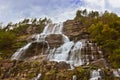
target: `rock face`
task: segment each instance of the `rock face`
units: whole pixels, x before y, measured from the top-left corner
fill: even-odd
[[[33,34],[41,32],[39,30],[39,25],[29,25],[29,26],[26,30],[27,35],[28,34]]]
[[[82,49],[81,51],[82,55],[86,55],[87,58],[91,61],[93,61],[103,57],[103,53],[100,47],[98,46],[97,45],[97,44],[91,41],[85,41],[84,45],[85,43],[85,45]]]
[[[45,27],[40,28],[39,26],[41,25],[33,24],[26,24],[26,25],[22,31],[19,33],[24,35],[27,34],[31,35],[30,34],[40,33],[43,29]],[[24,25],[23,23],[22,25]]]
[[[28,80],[30,79],[34,80],[35,76],[36,78],[38,74],[41,74],[40,80],[73,80],[73,76],[76,76],[77,79],[82,80],[89,80],[91,75],[91,71],[93,71],[94,75],[96,75],[96,70],[98,75],[99,74],[100,74],[99,78],[105,80],[109,80],[112,78],[108,79],[104,77],[107,76],[107,77],[112,76],[113,80],[114,78],[114,76],[113,76],[111,71],[105,71],[105,68],[109,68],[108,67],[106,60],[105,60],[101,49],[96,43],[91,41],[89,38],[89,33],[87,32],[87,28],[83,27],[81,23],[77,23],[77,22],[73,20],[69,20],[64,23],[63,32],[64,34],[61,34],[63,33],[58,30],[62,27],[58,25],[56,27],[55,24],[51,25],[50,25],[46,31],[43,36],[44,36],[42,40],[30,40],[31,45],[26,49],[21,49],[24,50],[22,55],[21,53],[21,55],[20,59],[25,60],[26,61],[16,62],[12,62],[1,65],[0,70],[0,78],[4,79],[7,78],[11,79],[12,80]],[[38,32],[35,30],[38,30],[34,27],[31,27],[27,28],[27,33],[30,34],[34,34],[34,31],[36,31],[36,35]],[[52,59],[56,59],[55,57],[57,56],[57,60],[58,62],[50,60],[48,58],[51,53]],[[71,41],[65,41],[63,35],[67,35]],[[74,63],[77,64],[84,63],[78,66],[73,65]],[[94,79],[96,76],[91,77]],[[101,71],[103,71],[103,72],[101,76]],[[69,64],[70,60],[72,62]],[[99,70],[98,72],[99,68],[101,68],[100,71]],[[59,47],[63,46],[60,49]],[[58,48],[58,49],[54,49],[54,48]],[[54,56],[53,57],[52,55],[56,55]],[[38,38],[40,37],[41,39],[40,35]],[[6,66],[7,64],[8,66],[8,67]],[[66,43],[65,45],[63,44]],[[98,80],[100,79],[95,79]],[[71,67],[71,71],[70,69]]]
[[[47,41],[48,41],[50,48],[56,48],[61,46],[64,42],[63,43],[63,38],[61,34],[52,34],[48,35],[45,39]]]
[[[25,52],[23,53],[21,58],[19,59],[23,59],[31,57],[38,55],[42,54],[41,55],[48,53],[47,52],[47,50],[49,46],[48,45],[46,42],[33,42]]]
[[[75,22],[77,21],[71,20],[69,20],[64,23],[63,33],[68,36],[70,40],[72,40],[76,41],[81,39],[85,39],[89,38],[89,35],[85,27],[84,27],[79,23]]]
[[[106,60],[104,58],[100,58],[102,59],[99,59],[95,61],[94,60],[91,64],[98,67],[107,68],[108,65],[107,64]]]

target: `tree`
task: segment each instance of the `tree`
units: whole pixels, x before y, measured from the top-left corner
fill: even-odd
[[[82,17],[82,11],[80,10],[79,9],[76,13],[76,17],[74,19],[78,21],[81,21]]]
[[[29,21],[29,19],[24,19],[22,22],[22,23],[27,24]]]
[[[114,68],[116,68],[120,67],[119,63],[120,65],[120,48],[116,48],[118,49],[115,49],[113,53],[109,56],[109,60],[111,61]]]
[[[35,24],[36,24],[37,20],[35,17],[33,20],[32,18],[32,23]]]
[[[109,27],[108,25],[104,25],[103,27],[102,34],[104,36],[104,40],[111,39],[116,40],[118,38],[119,32],[118,31],[114,29]]]
[[[102,22],[98,22],[100,23],[95,24],[97,25],[93,24],[88,28],[88,30],[91,34],[91,37],[95,38],[99,33],[100,35],[103,28],[103,26]]]
[[[82,11],[83,15],[87,16],[87,10],[85,9]]]
[[[105,52],[113,53],[114,50],[119,47],[119,44],[114,40],[106,40],[103,45],[103,48],[107,51]]]

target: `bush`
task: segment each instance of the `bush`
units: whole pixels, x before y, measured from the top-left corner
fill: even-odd
[[[15,41],[16,36],[14,36],[16,35],[11,32],[8,32],[0,31],[0,49],[9,48],[10,48]]]
[[[120,48],[119,48],[115,50],[114,51],[109,57],[110,61],[111,61],[114,68],[119,68],[120,67],[119,63],[120,65]]]

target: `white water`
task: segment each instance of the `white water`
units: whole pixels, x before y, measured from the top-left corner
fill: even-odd
[[[74,66],[78,66],[82,65],[86,62],[87,62],[87,59],[86,60],[86,61],[85,61],[82,56],[81,53],[81,48],[83,47],[82,42],[79,41],[75,43],[73,41],[69,41],[65,43],[61,46],[57,48],[51,49],[49,53],[48,58],[50,61],[57,61],[58,62],[63,61],[69,64],[70,64],[72,70],[73,68],[74,70]]]
[[[119,69],[117,70],[113,70],[113,75],[116,77],[120,77],[120,70]]]
[[[77,80],[77,76],[75,75],[73,75],[73,79],[71,80]]]
[[[99,70],[95,70],[91,71],[90,77],[91,76],[90,80],[100,80],[101,79],[100,72],[102,70],[98,69]]]
[[[71,49],[74,44],[74,42],[70,41],[72,42],[67,42],[65,43],[60,47],[56,49],[52,49],[54,50],[50,53],[49,52],[48,59],[51,61],[57,61],[58,62],[63,61],[67,61],[69,56],[69,53]]]
[[[14,53],[11,58],[13,60],[18,60],[21,56],[26,50],[27,49],[28,49],[31,44],[32,43],[28,43],[28,44],[18,50],[16,50],[18,51]]]
[[[44,29],[42,33],[34,35],[33,38],[35,38],[35,41],[39,42],[41,41],[45,41],[45,37],[48,35],[53,34],[61,34],[63,38],[64,44],[57,48],[51,49],[49,50],[48,48],[49,52],[49,55],[47,56],[48,60],[52,61],[56,61],[58,62],[63,61],[69,64],[70,64],[72,70],[73,68],[74,70],[74,66],[79,66],[85,64],[86,62],[89,63],[89,59],[88,61],[87,56],[85,56],[86,58],[84,59],[84,56],[81,55],[81,49],[84,45],[85,47],[85,41],[83,40],[84,41],[79,41],[75,43],[74,42],[69,40],[69,39],[66,35],[62,34],[63,24],[61,23],[59,24],[48,24]],[[29,43],[25,46],[20,49],[16,52],[15,53],[12,57],[12,60],[16,59],[17,60],[21,57],[21,53],[22,55],[26,50],[27,49],[28,49],[32,42]]]
[[[42,33],[34,35],[33,36],[32,38],[35,38],[36,41],[45,41],[45,37],[48,35],[53,34],[61,34],[63,36],[63,40],[64,42],[68,42],[69,40],[67,36],[63,34],[62,33],[63,24],[61,23],[59,24],[48,24],[44,29]]]
[[[45,41],[45,37],[50,34],[61,34],[62,32],[61,33],[63,26],[62,22],[61,24],[49,24],[46,26],[45,27],[42,33],[38,34],[32,36],[32,38],[35,38],[35,41],[40,42],[41,41]],[[16,50],[18,51],[14,53],[11,58],[13,60],[19,60],[22,55],[26,50],[27,48],[28,50],[29,46],[33,43],[31,42],[29,43],[23,47],[18,50]],[[64,42],[69,41],[69,40],[64,34],[63,37]]]
[[[79,42],[76,42],[72,50],[71,51],[70,56],[70,60],[69,60],[71,63],[72,64],[75,66],[79,66],[83,64],[82,58],[81,54],[82,42],[78,41]]]
[[[39,80],[41,76],[41,73],[40,73],[36,76],[38,77],[36,77],[31,80]]]

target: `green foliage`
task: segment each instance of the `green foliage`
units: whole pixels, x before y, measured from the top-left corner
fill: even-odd
[[[35,73],[30,73],[29,75],[28,73],[26,77],[29,79],[33,79],[32,78],[36,77]]]
[[[120,42],[120,18],[114,13],[110,13],[107,11],[106,10],[103,14],[99,15],[99,12],[95,11],[91,11],[89,12],[85,10],[78,10],[76,13],[76,17],[74,19],[77,23],[81,23],[79,24],[87,28],[89,33],[90,33],[90,36],[94,42],[95,41],[99,46],[101,46],[104,51],[104,54],[106,57],[107,58],[111,61],[114,67],[119,67],[118,64],[120,64],[120,57],[117,51],[116,53],[116,50],[119,50],[120,44],[119,46]]]
[[[111,52],[112,53],[117,47],[118,49],[119,44],[114,40],[106,40],[103,45],[103,47],[107,52]]]
[[[109,58],[112,63],[113,67],[116,68],[120,67],[119,63],[120,65],[120,48],[119,48],[115,50],[114,50],[113,54],[110,55]]]
[[[1,55],[0,53],[1,57],[9,57],[7,56],[11,55],[12,51],[11,50],[12,46],[15,42],[16,37],[15,34],[9,31],[6,31],[0,30],[0,49]]]
[[[0,30],[0,54],[1,52],[0,56],[3,58],[10,58],[13,53],[18,49],[23,46],[28,42],[26,41],[29,36],[34,33],[38,33],[42,32],[42,31],[44,27],[46,22],[48,21],[47,18],[41,19],[40,18],[38,22],[36,18],[35,18],[31,20],[32,22],[32,24],[29,24],[30,20],[31,19],[25,19],[22,21],[18,23],[14,24],[12,22],[8,23],[8,24],[5,28]],[[13,28],[13,30],[8,29],[12,26]],[[31,30],[34,29],[34,31]],[[29,31],[30,30],[32,31]]]
[[[117,63],[118,64],[120,64],[120,57],[117,51],[117,54],[116,52],[116,48],[118,51],[120,40],[119,42],[120,38],[120,19],[116,14],[112,13],[110,13],[106,11],[102,16],[98,17],[100,19],[96,19],[99,20],[95,22],[98,22],[93,24],[88,28],[88,30],[91,36],[91,38],[101,46],[102,46],[103,50],[104,48],[105,54],[105,56],[106,54],[108,58],[109,57],[108,59],[112,62],[114,67],[118,67]]]
[[[18,35],[25,34],[26,32],[26,30],[29,26],[29,24],[20,24],[19,27],[14,28],[14,29],[15,30],[11,31]]]
[[[80,80],[88,80],[90,76],[90,70],[88,69],[83,69],[82,67],[78,67],[77,70],[77,78]]]
[[[11,45],[15,42],[15,38],[16,38],[15,34],[11,33],[13,32],[8,32],[0,31],[0,49],[6,48],[7,47],[11,47]]]

